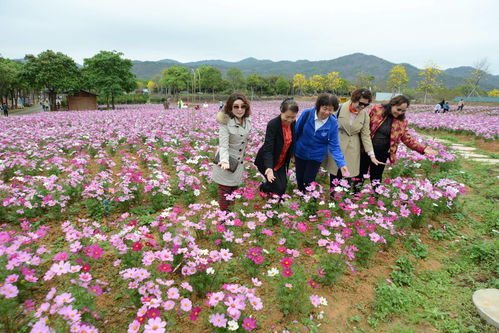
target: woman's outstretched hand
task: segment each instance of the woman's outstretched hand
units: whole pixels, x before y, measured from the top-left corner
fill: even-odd
[[[265,171],[265,175],[268,181],[268,182],[272,183],[276,178],[274,175],[273,170],[271,168],[267,168]]]
[[[435,150],[429,146],[427,146],[424,150],[424,154],[425,154],[429,155],[434,156],[438,155],[438,151]]]

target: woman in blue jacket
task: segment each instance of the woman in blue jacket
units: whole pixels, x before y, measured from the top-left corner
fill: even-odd
[[[317,174],[321,164],[329,151],[344,177],[349,177],[349,172],[347,167],[339,144],[338,133],[338,124],[336,118],[332,114],[338,109],[339,105],[337,97],[329,93],[325,93],[318,96],[314,107],[303,111],[296,123],[295,140],[295,155],[296,177],[299,191],[305,192],[307,186],[315,180]]]

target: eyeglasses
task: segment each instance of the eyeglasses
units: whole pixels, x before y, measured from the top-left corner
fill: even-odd
[[[233,107],[233,109],[247,109],[247,106],[245,105],[240,105],[242,106],[234,104]]]
[[[357,102],[359,106],[360,106],[364,108],[369,106],[371,104],[369,103],[365,103],[358,101],[360,102]]]

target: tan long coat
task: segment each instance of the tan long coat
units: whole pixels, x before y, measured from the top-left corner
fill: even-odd
[[[361,143],[367,152],[373,151],[372,141],[370,135],[370,118],[367,110],[365,109],[361,110],[353,122],[350,126],[350,114],[349,107],[352,101],[348,101],[342,105],[339,115],[338,121],[340,146],[346,162],[349,171],[351,176],[354,177],[358,176],[360,165]],[[329,151],[325,162],[325,166],[330,173],[336,175],[338,171],[338,168]]]
[[[218,111],[216,119],[220,124],[219,131],[219,146],[218,150],[220,153],[220,161],[229,163],[229,155],[237,159],[239,162],[237,169],[233,172],[221,169],[221,167],[217,165],[213,165],[212,174],[213,181],[219,184],[227,186],[237,186],[241,184],[242,180],[244,165],[244,159],[243,159],[246,149],[248,135],[252,127],[250,118],[244,118],[242,125],[237,122],[235,117],[231,119],[227,114]]]

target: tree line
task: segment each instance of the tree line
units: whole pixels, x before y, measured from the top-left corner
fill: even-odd
[[[31,95],[32,101],[41,92],[47,94],[52,111],[55,109],[57,94],[69,93],[83,89],[99,94],[106,102],[114,108],[116,98],[139,88],[166,95],[176,95],[182,92],[197,93],[230,93],[237,90],[244,91],[251,95],[293,95],[316,94],[323,92],[330,92],[340,95],[347,95],[353,90],[359,87],[368,88],[373,91],[387,91],[405,94],[412,98],[417,98],[426,103],[428,97],[449,99],[456,96],[486,94],[478,85],[488,72],[489,63],[485,60],[478,62],[464,85],[453,89],[442,87],[439,77],[442,71],[435,65],[429,65],[420,71],[416,89],[408,89],[409,78],[403,65],[395,65],[390,71],[386,82],[375,84],[375,77],[363,72],[358,72],[354,80],[347,80],[334,71],[324,75],[317,74],[307,77],[297,72],[292,78],[276,75],[266,76],[251,74],[245,77],[239,68],[231,68],[223,75],[219,69],[206,65],[192,68],[176,65],[167,68],[150,80],[138,80],[131,71],[133,64],[131,60],[123,58],[123,53],[115,51],[102,51],[90,58],[84,59],[83,67],[79,67],[73,59],[63,53],[48,50],[36,55],[26,55],[23,61],[15,61],[0,57],[0,96],[3,101],[9,100],[17,108],[17,100]],[[493,96],[498,92],[494,90],[488,93]]]

